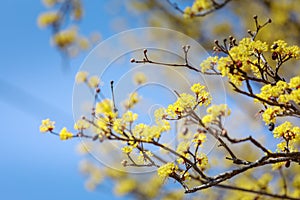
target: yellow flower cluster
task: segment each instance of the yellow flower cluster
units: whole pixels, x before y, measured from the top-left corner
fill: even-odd
[[[105,116],[110,118],[114,118],[118,115],[113,111],[114,107],[113,109],[113,104],[112,100],[108,99],[106,99],[102,100],[103,101],[97,103],[96,105],[96,109],[95,110],[97,115]]]
[[[195,0],[192,6],[193,7],[186,7],[184,11],[184,15],[183,13],[184,18],[192,18],[199,12],[204,11],[202,10],[207,10],[213,7],[211,6],[213,5],[211,0]]]
[[[88,72],[84,71],[79,71],[76,75],[75,80],[77,84],[82,83],[87,81]]]
[[[48,119],[42,120],[42,124],[40,126],[40,132],[44,133],[45,132],[51,131],[56,127],[54,126],[55,122],[54,121],[50,121],[49,117]]]
[[[206,134],[202,132],[197,132],[194,136],[193,142],[194,142],[196,147],[198,145],[202,146],[203,142],[204,143],[206,139]]]
[[[128,99],[124,101],[124,105],[126,109],[132,109],[140,100],[140,98],[137,92],[132,92],[134,93],[130,93]]]
[[[52,7],[59,1],[57,0],[43,0],[43,4],[48,7]]]
[[[202,153],[201,154],[197,156],[197,164],[198,168],[199,168],[203,171],[207,169],[208,165],[208,159],[206,155]]]
[[[190,142],[186,141],[182,141],[182,142],[178,144],[178,146],[176,150],[176,152],[188,159],[190,158],[190,154],[188,152],[190,148]],[[183,163],[184,161],[184,159],[182,158],[178,158],[177,161],[179,163]]]
[[[59,32],[53,36],[53,38],[54,44],[61,48],[64,48],[69,46],[75,42],[77,38],[77,33],[75,29],[68,29]]]
[[[210,106],[207,110],[207,115],[205,115],[202,119],[202,121],[205,126],[209,124],[210,123],[217,123],[219,121],[219,117],[224,116],[229,116],[231,112],[227,105],[225,104],[221,104],[219,105],[214,105]]]
[[[210,94],[205,90],[205,86],[203,86],[198,83],[196,84],[195,84],[191,87],[191,91],[195,93],[196,97],[192,95],[185,93],[180,94],[177,100],[177,101],[172,104],[170,104],[166,110],[167,115],[173,118],[177,116],[180,117],[185,114],[195,109],[197,106],[206,105],[206,106],[210,104],[211,100]]]
[[[266,125],[271,124],[269,123],[274,123],[275,125],[276,121],[276,117],[281,114],[283,113],[283,109],[282,109],[279,107],[268,107],[264,112],[262,115],[263,121],[265,121]]]
[[[181,116],[186,113],[194,109],[194,108],[197,104],[196,98],[192,95],[185,93],[181,93],[177,100],[177,101],[172,104],[169,105],[167,109],[167,111],[168,115],[172,117]]]
[[[178,166],[173,163],[167,163],[167,164],[160,166],[157,171],[159,176],[163,178],[165,178],[169,176],[170,174],[175,173],[176,170],[178,170]]]
[[[285,140],[289,140],[300,139],[300,128],[296,126],[294,128],[291,122],[287,121],[282,124],[274,129],[273,133],[275,138],[281,138],[281,137],[285,139]]]
[[[296,77],[291,78],[289,83],[288,83],[284,81],[279,81],[273,86],[270,84],[265,85],[261,88],[261,92],[259,94],[255,94],[259,97],[268,101],[279,102],[277,103],[285,104],[289,103],[292,101],[299,105],[300,103],[300,76],[296,76]],[[280,115],[284,113],[285,109],[277,106],[273,106],[267,108],[262,115],[263,119],[266,123],[267,124],[276,122],[276,116]],[[260,102],[260,100],[255,99],[255,102]]]
[[[88,72],[84,71],[79,71],[76,75],[75,80],[77,84],[84,83],[85,83],[91,88],[98,88],[100,83],[100,81],[99,77],[95,75],[88,78]]]
[[[77,121],[74,125],[74,129],[77,130],[81,130],[88,129],[90,127],[90,123],[85,120],[81,119]]]
[[[93,88],[97,88],[99,86],[100,80],[98,77],[99,76],[93,76],[89,78],[88,83],[89,87]]]
[[[135,179],[131,178],[127,178],[129,177],[125,178],[124,178],[118,181],[114,189],[115,194],[119,195],[120,196],[124,195],[128,193],[129,193],[135,189],[137,185],[137,181]]]
[[[65,140],[69,139],[73,137],[73,134],[70,132],[64,127],[61,131],[60,130],[59,136],[61,140]]]
[[[56,23],[60,20],[60,16],[57,12],[49,11],[51,12],[47,12],[42,14],[38,17],[38,25],[41,27],[46,27],[52,25]]]
[[[275,59],[280,57],[282,61],[283,60],[289,57],[289,58],[293,58],[298,59],[300,58],[300,47],[296,46],[297,45],[289,46],[285,41],[281,40],[277,40],[279,41],[275,41],[271,46],[271,50],[273,53]]]
[[[122,148],[122,151],[126,154],[128,154],[132,152],[133,148],[133,146],[126,146]]]
[[[215,65],[216,67],[219,59],[219,57],[217,56],[211,57],[211,56],[209,57],[200,64],[202,74],[203,73],[204,73],[210,70],[210,69],[214,69]]]

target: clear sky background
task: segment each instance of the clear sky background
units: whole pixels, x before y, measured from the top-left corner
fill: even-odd
[[[54,119],[62,125],[72,127],[73,122],[72,113],[72,92],[75,75],[83,59],[84,55],[73,60],[69,69],[63,71],[60,54],[50,44],[50,30],[42,30],[37,27],[37,16],[46,9],[39,0],[1,0],[0,15],[0,22],[1,26],[0,37],[0,108],[1,112],[0,123],[0,156],[1,160],[0,169],[0,199],[34,199],[91,199],[109,198],[114,199],[110,193],[104,190],[89,192],[84,187],[85,178],[79,173],[78,165],[81,158],[76,151],[77,140],[62,141],[55,137],[39,133],[39,127],[41,120],[47,117]],[[100,1],[94,1],[84,6],[87,8],[86,19],[82,25],[82,30],[99,30],[104,38],[110,36],[115,32],[110,28],[105,9]]]

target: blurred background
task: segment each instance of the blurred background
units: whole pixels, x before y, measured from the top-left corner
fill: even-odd
[[[128,29],[149,26],[165,27],[180,31],[190,36],[199,42],[210,52],[212,48],[214,39],[222,39],[232,34],[239,39],[247,35],[247,29],[254,27],[252,19],[253,13],[262,17],[261,21],[266,21],[270,16],[274,22],[270,28],[264,32],[264,39],[270,41],[283,37],[293,44],[299,44],[299,4],[294,1],[276,1],[280,3],[268,4],[268,1],[254,1],[250,6],[242,1],[234,1],[226,7],[204,18],[186,19],[169,4],[165,1],[144,0],[112,1],[81,1],[82,14],[76,21],[68,20],[58,28],[75,27],[77,31],[91,42],[86,43],[82,42],[81,48],[71,48],[57,45],[53,40],[52,35],[59,30],[42,28],[38,22],[39,15],[54,8],[40,1],[1,0],[0,22],[1,26],[0,37],[0,70],[0,108],[1,112],[0,151],[1,158],[0,171],[1,182],[0,193],[2,199],[86,199],[93,199],[106,198],[115,199],[131,197],[116,197],[112,191],[107,192],[107,187],[103,187],[91,192],[84,185],[86,178],[79,173],[78,164],[82,158],[78,154],[76,147],[79,141],[75,140],[61,141],[57,138],[39,133],[39,127],[41,120],[48,117],[60,123],[56,127],[73,127],[72,104],[72,94],[75,76],[81,64],[91,48],[100,42],[115,34]],[[256,110],[250,107],[237,114],[243,116],[245,120],[249,119],[253,120]],[[291,76],[299,73],[299,69],[295,68],[283,72]],[[175,1],[183,8],[187,5],[191,5],[193,1],[183,1]],[[235,106],[243,105],[245,98],[239,98]],[[296,26],[290,26],[287,21]]]

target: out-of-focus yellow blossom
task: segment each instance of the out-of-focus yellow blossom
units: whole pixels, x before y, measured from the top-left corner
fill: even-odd
[[[118,133],[120,134],[124,134],[123,133],[126,128],[126,124],[123,119],[117,118],[119,119],[114,120],[113,125],[113,130]]]
[[[167,164],[160,166],[157,171],[159,176],[163,178],[165,178],[169,176],[169,175],[173,173],[177,170],[178,170],[178,166],[173,163],[167,163]]]
[[[40,132],[44,133],[45,132],[51,131],[56,127],[54,126],[55,122],[54,121],[50,121],[49,117],[48,119],[42,120],[42,124],[40,126]]]
[[[41,27],[46,27],[50,25],[52,25],[56,23],[60,20],[60,15],[56,12],[50,11],[52,12],[48,12],[41,14],[38,18],[38,25]]]
[[[104,172],[106,175],[107,176],[114,179],[119,179],[124,178],[128,175],[123,171],[117,170],[113,168],[105,168]]]
[[[293,101],[299,105],[300,103],[300,88],[296,89],[298,90],[293,90],[289,96],[289,100],[292,100]]]
[[[72,13],[75,20],[80,20],[82,18],[83,12],[82,6],[80,1],[74,1],[73,11]]]
[[[95,123],[96,127],[96,128],[95,132],[99,134],[103,134],[107,136],[108,136],[109,132],[109,128],[111,124],[110,119],[109,117],[101,117],[97,119],[96,119],[94,123]],[[111,114],[110,112],[109,114]]]
[[[88,129],[90,127],[90,123],[85,120],[81,119],[77,121],[74,125],[74,129],[77,130],[81,130]]]
[[[98,77],[99,76],[93,76],[88,79],[88,83],[89,87],[93,88],[97,88],[99,86],[100,80]]]
[[[272,165],[272,170],[277,170],[284,166],[286,162],[278,162],[280,163],[276,163]]]
[[[140,85],[144,84],[147,80],[147,79],[146,75],[142,72],[137,72],[136,74],[135,72],[133,79],[134,79],[134,83],[138,85]]]
[[[186,7],[184,11],[183,16],[185,18],[192,18],[198,13],[204,10],[208,10],[208,9],[212,8],[212,1],[208,0],[195,0],[192,6],[190,7]]]
[[[193,18],[194,17],[196,13],[193,11],[191,7],[186,7],[184,11],[183,16],[185,19]]]
[[[155,118],[155,122],[158,124],[160,124],[162,121],[163,120],[167,117],[166,109],[164,108],[160,108],[156,110],[155,110],[154,114]]]
[[[84,37],[80,37],[78,40],[78,44],[81,49],[85,50],[89,49],[90,44],[89,43],[88,39]]]
[[[49,7],[53,7],[58,1],[59,0],[44,0],[42,1],[45,6]]]
[[[265,173],[267,174],[263,174],[258,180],[258,186],[261,188],[267,188],[267,187],[272,179],[273,179],[273,176],[269,173]]]
[[[206,155],[202,153],[199,153],[201,154],[197,156],[197,165],[202,171],[207,169],[208,165],[208,159]]]
[[[60,130],[59,136],[61,140],[65,140],[69,139],[73,137],[73,134],[70,132],[64,127],[61,131]]]
[[[133,146],[126,146],[122,148],[122,151],[127,154],[131,153],[133,149]]]
[[[196,147],[198,145],[202,146],[202,145],[205,141],[206,140],[206,136],[205,133],[201,132],[197,132],[194,136],[193,142],[194,142]]]
[[[93,147],[94,146],[90,143],[84,142],[86,143],[80,143],[77,147],[77,152],[80,154],[84,155],[88,153]]]
[[[190,154],[188,152],[190,148],[190,142],[188,141],[184,141],[179,143],[177,148],[176,151],[178,153],[188,159],[189,157],[190,159]],[[178,163],[183,163],[184,161],[184,159],[180,157],[177,160]]]
[[[84,71],[79,71],[76,75],[75,80],[77,84],[82,83],[87,81],[88,72]]]
[[[207,115],[202,118],[202,122],[206,125],[209,123],[213,123],[214,121],[218,121],[220,116],[229,116],[231,112],[227,105],[225,104],[221,104],[219,105],[213,105],[208,108],[207,109]]]
[[[129,94],[129,98],[128,99],[124,101],[124,105],[126,109],[130,109],[134,107],[133,106],[137,104],[140,100],[140,98],[137,92],[134,92]]]
[[[296,174],[296,175],[293,180],[293,186],[296,188],[300,189],[300,174]]]
[[[132,130],[133,135],[136,137],[141,137],[142,133],[147,131],[148,128],[149,130],[149,126],[145,124],[141,123],[139,124],[138,124],[135,126],[134,127]]]
[[[205,115],[202,119],[202,121],[205,126],[210,123],[214,120],[213,116],[209,114],[210,115]]]
[[[135,179],[129,178],[123,178],[125,179],[118,180],[116,185],[114,189],[115,194],[121,196],[125,195],[125,194],[129,193],[135,189],[137,185],[137,183]]]
[[[282,137],[286,140],[292,140],[296,138],[296,137],[300,135],[300,128],[296,126],[294,128],[291,122],[287,121],[285,121],[285,122],[274,129],[273,133],[275,138],[278,138]]]
[[[116,117],[116,113],[112,110],[114,109],[113,106],[113,102],[109,99],[106,99],[102,100],[103,101],[97,103],[96,106],[96,114],[100,115],[104,115],[109,117],[114,118]]]
[[[122,120],[123,118],[124,122],[131,123],[135,121],[136,119],[137,121],[138,115],[138,114],[132,112],[132,111],[128,111],[124,113],[122,117]]]
[[[184,193],[182,190],[176,190],[178,191],[173,191],[169,192],[164,196],[163,196],[161,200],[180,200],[184,199],[185,194]],[[185,176],[189,174],[187,173],[186,173]]]
[[[75,29],[67,29],[69,30],[64,30],[55,34],[53,38],[54,44],[55,44],[61,48],[64,48],[74,43],[77,37],[77,33]]]

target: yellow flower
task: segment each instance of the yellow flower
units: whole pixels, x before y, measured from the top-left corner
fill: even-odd
[[[127,112],[123,114],[122,119],[125,121],[123,122],[128,122],[132,123],[133,121],[137,120],[138,116],[138,114],[134,113],[131,111],[127,111]]]
[[[114,189],[115,194],[119,195],[120,196],[124,195],[131,192],[132,191],[137,187],[137,183],[136,180],[135,180],[131,178],[128,178],[124,179],[118,180],[116,185]]]
[[[197,95],[199,95],[202,90],[204,90],[205,86],[201,85],[199,84],[201,83],[196,83],[198,84],[194,84],[191,88],[191,91],[195,93]]]
[[[61,48],[63,48],[69,46],[74,43],[77,37],[77,34],[75,29],[69,29],[60,32],[54,35],[53,40],[56,45]]]
[[[57,2],[57,0],[43,0],[43,4],[48,7],[53,7]]]
[[[101,114],[106,116],[115,117],[116,115],[113,110],[113,102],[109,99],[105,99],[102,101],[97,103],[96,106],[96,114]]]
[[[214,68],[217,64],[218,60],[218,56],[213,56],[215,57],[209,57],[200,64],[202,74],[203,73],[204,73],[209,70]]]
[[[300,128],[298,127],[293,127],[292,123],[288,121],[285,121],[284,123],[274,129],[273,133],[275,138],[279,138],[282,137],[287,140],[292,140],[296,138],[300,133]]]
[[[59,135],[61,140],[65,140],[69,139],[73,137],[73,134],[70,132],[64,127],[60,132]]]
[[[206,155],[202,153],[201,154],[197,156],[197,165],[202,171],[206,169],[207,169],[208,165],[208,159]]]
[[[89,87],[93,88],[97,88],[100,82],[100,80],[97,76],[93,76],[89,78],[88,83]]]
[[[90,46],[89,41],[87,38],[81,37],[80,37],[78,41],[79,47],[84,50],[87,50],[89,47]]]
[[[175,172],[178,168],[178,166],[173,163],[168,163],[164,165],[163,165],[158,168],[158,172],[157,170],[159,176],[163,178],[165,178],[169,176],[171,174]]]
[[[297,76],[290,79],[289,87],[292,88],[299,89],[300,87],[300,76]]]
[[[126,146],[122,148],[122,151],[127,154],[131,153],[133,149],[133,146]]]
[[[206,115],[202,118],[202,122],[203,122],[205,126],[208,126],[206,125],[210,123],[214,120],[212,115]]]
[[[74,128],[75,130],[79,130],[88,129],[90,126],[89,122],[88,122],[85,120],[79,119],[81,120],[79,120],[74,124]]]
[[[193,142],[195,143],[195,146],[199,144],[201,147],[202,145],[205,141],[206,137],[205,133],[201,132],[197,132],[194,136]]]
[[[144,84],[147,80],[147,78],[144,73],[140,72],[136,72],[138,73],[134,74],[134,80],[135,84],[139,85]]]
[[[84,71],[80,71],[76,74],[76,78],[75,79],[76,83],[82,83],[87,81],[88,72]]]
[[[40,126],[40,132],[44,132],[42,133],[46,132],[51,131],[56,127],[54,126],[55,122],[54,121],[50,121],[49,117],[48,119],[42,120],[42,124]]]
[[[129,97],[126,101],[125,99],[124,105],[126,109],[129,109],[134,108],[132,107],[140,101],[140,97],[139,97],[137,92],[134,92],[129,94]]]
[[[46,27],[50,25],[52,25],[59,21],[60,19],[60,15],[56,12],[54,12],[50,11],[52,12],[48,12],[41,14],[38,18],[38,25],[41,27]]]

